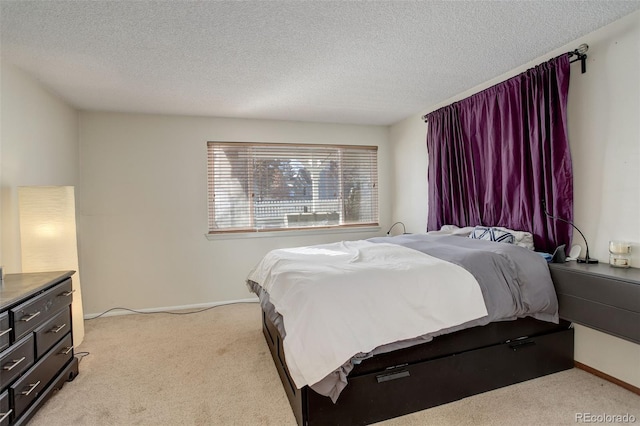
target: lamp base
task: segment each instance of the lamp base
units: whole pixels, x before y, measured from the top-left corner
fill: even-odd
[[[596,264],[600,262],[596,259],[592,258],[587,258],[583,259],[579,258],[577,259],[577,263],[594,264]]]

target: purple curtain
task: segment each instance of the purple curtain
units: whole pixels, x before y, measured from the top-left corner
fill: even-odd
[[[532,232],[536,250],[552,253],[559,244],[570,246],[572,233],[571,225],[548,218],[544,211],[544,202],[550,215],[573,221],[573,196],[572,165],[568,141],[567,118],[567,104],[570,70],[568,55],[563,55],[463,100],[428,114],[427,148],[429,161],[428,172],[429,207],[427,229],[436,230],[446,224],[461,226],[497,226]]]

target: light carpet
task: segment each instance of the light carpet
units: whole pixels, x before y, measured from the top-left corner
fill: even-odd
[[[217,307],[207,311],[191,315],[143,314],[106,317],[87,321],[85,341],[75,350],[91,352],[80,363],[80,375],[52,397],[31,420],[30,426],[86,425],[292,425],[296,423],[261,330],[261,312],[258,304],[238,304]],[[631,414],[640,422],[640,396],[578,369],[572,369],[383,422],[384,425],[575,425],[577,413],[618,415]]]

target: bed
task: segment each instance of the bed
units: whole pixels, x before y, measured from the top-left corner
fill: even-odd
[[[339,424],[370,424],[573,367],[573,330],[568,322],[558,321],[556,297],[545,260],[534,252],[512,244],[475,240],[458,236],[415,234],[270,252],[250,274],[246,284],[261,298],[263,332],[298,424],[303,425]],[[419,317],[417,329],[406,326],[424,310],[433,310],[442,312],[433,315],[438,318]],[[401,282],[413,282],[420,293],[404,293]],[[319,327],[326,327],[334,344],[326,343]],[[384,334],[402,323],[399,338]],[[327,296],[317,288],[334,286],[334,292]],[[343,311],[353,311],[357,317],[341,317]],[[307,353],[297,353],[295,341]],[[373,313],[358,310],[365,304]],[[449,288],[455,288],[454,296],[448,295]],[[359,262],[365,275],[359,276]],[[430,271],[445,268],[432,276]],[[359,318],[372,315],[360,324]],[[451,306],[461,302],[461,309]],[[294,333],[300,328],[302,338]],[[417,304],[418,314],[411,312]],[[382,287],[373,286],[377,279]],[[433,301],[448,300],[446,304]]]

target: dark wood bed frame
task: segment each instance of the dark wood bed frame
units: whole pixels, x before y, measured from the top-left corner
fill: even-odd
[[[328,397],[320,395],[307,386],[297,390],[290,378],[284,354],[281,335],[263,311],[263,332],[298,424],[303,425],[350,425],[369,424],[418,411],[498,388],[568,369],[573,368],[573,330],[566,320],[557,325],[526,318],[515,321],[498,322],[437,337],[433,341],[372,357],[355,366],[348,377],[348,383],[335,404]]]

